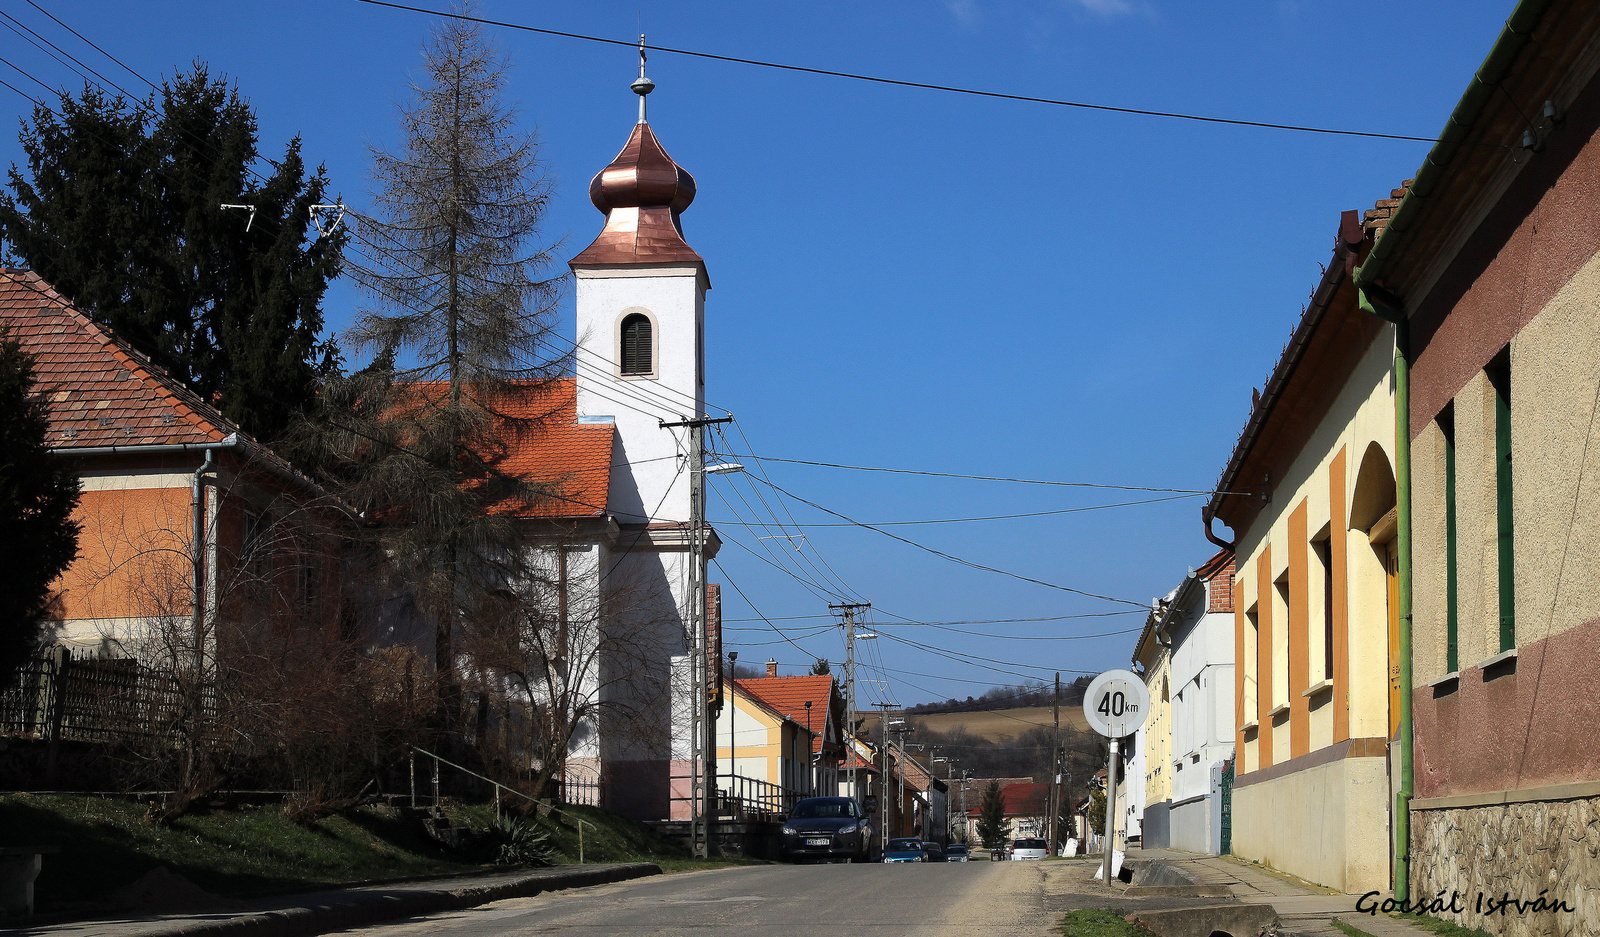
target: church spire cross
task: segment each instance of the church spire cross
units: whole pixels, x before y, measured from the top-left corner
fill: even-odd
[[[646,108],[646,98],[655,88],[654,82],[645,75],[647,58],[645,36],[642,32],[639,41],[639,76],[629,87],[639,96],[639,114],[638,123],[643,124],[647,123]]]

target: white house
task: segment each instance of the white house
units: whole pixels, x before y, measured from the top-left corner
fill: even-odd
[[[1223,765],[1234,756],[1234,668],[1233,553],[1223,549],[1190,575],[1176,589],[1159,626],[1170,645],[1169,660],[1171,801],[1168,814],[1169,840],[1171,847],[1206,854],[1220,853],[1220,795],[1217,789]]]

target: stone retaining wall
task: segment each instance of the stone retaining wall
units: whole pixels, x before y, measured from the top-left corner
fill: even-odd
[[[1465,913],[1438,912],[1434,915],[1505,937],[1574,937],[1600,934],[1600,798],[1580,799],[1413,811],[1412,819],[1414,899],[1431,900],[1443,889],[1448,903],[1451,889],[1461,894],[1457,905],[1467,907]],[[1514,906],[1491,917],[1474,911],[1479,893],[1498,902],[1505,895],[1524,901],[1537,900],[1542,890],[1547,902],[1564,901],[1574,912],[1519,913]]]

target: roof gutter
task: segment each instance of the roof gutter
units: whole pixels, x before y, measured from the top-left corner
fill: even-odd
[[[1465,145],[1469,145],[1468,135],[1471,128],[1481,116],[1492,95],[1531,38],[1536,27],[1551,4],[1551,0],[1521,0],[1508,18],[1501,33],[1455,108],[1438,138],[1366,260],[1355,272],[1356,286],[1366,287],[1376,284],[1384,275],[1389,261],[1403,245],[1423,209],[1441,183],[1443,175]]]
[[[54,454],[72,457],[114,454],[159,454],[163,453],[204,451],[243,447],[243,441],[239,434],[233,433],[219,441],[193,443],[149,444],[121,446],[106,446],[75,448],[61,448],[53,447],[49,451]]]

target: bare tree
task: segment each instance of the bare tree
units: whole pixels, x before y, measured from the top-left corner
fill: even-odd
[[[98,636],[127,658],[126,679],[102,697],[93,730],[120,744],[127,786],[171,792],[152,814],[157,821],[168,822],[220,787],[242,780],[295,791],[290,812],[306,820],[359,799],[375,788],[385,768],[399,761],[429,708],[425,668],[413,667],[405,650],[372,648],[345,574],[351,519],[343,506],[308,486],[301,494],[273,482],[274,469],[255,461],[217,476],[198,539],[186,511],[175,508],[166,516],[113,503],[99,505],[87,520],[78,578],[80,613],[121,624]]]
[[[528,794],[537,798],[568,777],[575,753],[584,761],[599,755],[598,737],[603,731],[608,744],[650,745],[651,722],[670,710],[670,686],[657,680],[673,647],[652,637],[666,634],[666,629],[651,626],[654,605],[648,590],[613,574],[602,593],[597,569],[565,573],[564,544],[558,541],[531,550],[530,576],[498,595],[494,614],[483,616],[467,637],[464,659],[472,661],[484,717],[490,700],[498,700],[500,738],[494,739],[486,718],[479,719],[480,748],[497,753],[517,777],[527,768]]]
[[[541,277],[555,247],[535,244],[551,191],[533,136],[518,131],[515,111],[503,101],[508,65],[473,22],[444,19],[424,47],[423,75],[399,117],[404,143],[397,152],[374,150],[375,199],[381,219],[360,217],[355,232],[364,256],[349,269],[376,301],[348,335],[356,348],[373,354],[373,365],[326,393],[318,461],[331,475],[345,480],[345,497],[379,523],[372,530],[420,612],[432,622],[441,716],[447,729],[459,720],[458,631],[491,610],[500,590],[526,577],[520,530],[500,504],[537,500],[541,487],[500,471],[499,457],[537,422],[511,415],[500,405],[520,387],[554,376],[566,363],[547,346],[561,281]]]

